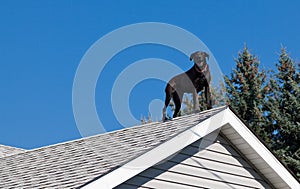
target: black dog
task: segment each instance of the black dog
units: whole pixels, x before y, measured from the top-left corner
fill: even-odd
[[[208,65],[206,61],[206,56],[209,60],[209,55],[205,52],[198,51],[190,55],[190,61],[194,59],[194,66],[190,69],[184,73],[178,75],[172,78],[168,83],[165,89],[166,96],[165,103],[163,110],[163,121],[167,120],[166,119],[166,109],[172,97],[175,104],[175,111],[173,115],[173,118],[177,117],[181,107],[182,98],[184,93],[192,93],[193,95],[194,108],[194,112],[199,111],[198,93],[205,88],[205,95],[207,107],[209,109],[213,108],[212,107],[210,96],[210,91],[209,86],[211,77]]]

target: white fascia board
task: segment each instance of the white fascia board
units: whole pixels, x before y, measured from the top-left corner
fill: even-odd
[[[121,167],[111,172],[83,187],[85,189],[91,189],[98,188],[109,189],[115,187],[140,173],[148,168],[153,166],[158,163],[171,156],[185,147],[215,131],[221,128],[225,125],[228,125],[239,134],[244,141],[263,159],[280,178],[286,182],[286,185],[293,189],[300,189],[300,183],[293,177],[279,161],[260,141],[234,113],[228,108],[224,110],[176,136],[127,163]]]
[[[205,120],[193,127],[179,134],[173,138],[165,142],[149,151],[134,159],[130,161],[121,167],[105,175],[83,187],[85,189],[93,189],[95,188],[110,189],[117,186],[145,170],[150,167],[151,167],[169,157],[189,145],[207,135],[216,130],[220,128],[228,122],[226,118],[226,110],[224,110]]]
[[[252,148],[271,168],[291,189],[298,189],[300,188],[300,184],[299,183],[279,161],[269,150],[266,146],[263,145],[260,141],[244,124],[230,109],[226,109],[227,113],[226,117],[229,122],[229,124],[245,141]]]

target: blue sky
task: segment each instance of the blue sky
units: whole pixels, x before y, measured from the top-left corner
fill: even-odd
[[[240,0],[224,1],[217,0],[207,1],[107,1],[68,1],[64,0],[24,1],[0,1],[0,55],[1,59],[0,80],[1,85],[0,102],[0,144],[8,145],[30,149],[75,139],[82,137],[76,125],[72,109],[72,87],[76,71],[84,54],[95,42],[106,34],[120,27],[141,22],[161,22],[178,26],[194,34],[206,44],[217,60],[224,74],[229,74],[235,64],[233,59],[246,43],[251,52],[259,56],[262,66],[268,69],[273,68],[276,61],[282,45],[287,47],[290,54],[294,59],[299,60],[300,54],[300,24],[299,1],[282,1]],[[182,54],[164,46],[156,45],[140,45],[122,51],[109,62],[98,80],[95,96],[98,114],[102,117],[103,123],[108,131],[122,128],[114,116],[110,102],[110,95],[113,81],[124,68],[135,61],[146,58],[159,58],[171,61],[184,70],[188,69],[192,64]],[[137,85],[132,92],[130,103],[133,114],[139,119],[140,115],[147,115],[149,102],[153,99],[163,99],[164,82],[155,80],[145,80]]]

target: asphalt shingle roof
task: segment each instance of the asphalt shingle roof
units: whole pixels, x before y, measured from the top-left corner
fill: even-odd
[[[25,151],[24,149],[17,148],[9,146],[3,145],[0,144],[0,158],[5,157],[16,154],[21,153]]]
[[[143,125],[81,139],[55,145],[27,151],[22,153],[0,158],[0,188],[77,188],[99,176],[104,175],[111,170],[120,166],[132,159],[140,155],[189,128],[201,122],[211,116],[225,109],[225,107],[222,107],[208,111],[181,117],[175,119],[164,123],[158,122]]]

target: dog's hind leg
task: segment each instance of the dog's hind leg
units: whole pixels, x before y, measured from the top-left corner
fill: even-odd
[[[175,111],[173,115],[173,118],[177,117],[179,112],[181,108],[181,104],[183,95],[184,94],[176,92],[173,94],[173,98],[175,106]]]
[[[166,96],[165,98],[165,102],[164,106],[163,111],[162,121],[166,121],[167,120],[166,117],[166,111],[172,97],[172,90],[173,90],[171,86],[168,84],[167,85],[165,91]]]
[[[171,96],[168,94],[166,94],[165,104],[163,110],[163,112],[162,121],[166,121],[167,120],[166,115],[166,111],[168,106],[171,99]]]

